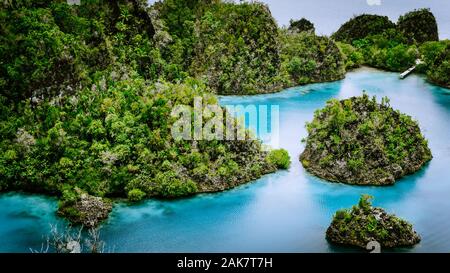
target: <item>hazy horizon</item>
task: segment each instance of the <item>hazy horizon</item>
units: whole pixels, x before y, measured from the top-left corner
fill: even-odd
[[[440,39],[450,39],[450,0],[398,0],[394,1],[382,0],[343,0],[339,1],[323,0],[258,0],[267,4],[271,11],[279,26],[288,25],[290,19],[299,19],[303,17],[313,22],[315,26],[317,35],[329,35],[336,31],[342,24],[354,16],[365,13],[388,16],[392,21],[396,22],[399,16],[415,9],[424,8],[430,8],[438,21],[439,35]],[[151,3],[157,2],[154,0],[147,1]],[[239,3],[239,0],[234,1]]]

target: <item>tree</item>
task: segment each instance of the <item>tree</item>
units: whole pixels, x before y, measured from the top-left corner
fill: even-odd
[[[315,32],[315,28],[313,23],[308,20],[304,18],[302,18],[299,20],[293,21],[295,20],[290,20],[290,24],[288,28],[289,31],[295,33],[306,32],[313,33]]]

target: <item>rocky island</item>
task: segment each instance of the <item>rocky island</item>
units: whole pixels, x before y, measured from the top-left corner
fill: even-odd
[[[366,248],[367,244],[372,241],[377,241],[381,247],[390,248],[404,246],[412,246],[420,242],[421,238],[413,229],[411,224],[391,214],[386,213],[382,208],[373,207],[371,203],[371,196],[363,195],[360,200],[358,205],[349,210],[338,210],[335,214],[331,224],[326,232],[326,238],[333,243],[356,246]]]
[[[398,179],[404,176],[415,172],[431,159],[432,155],[426,140],[423,136],[417,123],[409,116],[401,113],[390,107],[388,98],[383,98],[381,103],[377,102],[375,97],[371,98],[365,93],[363,96],[351,98],[339,101],[335,99],[328,101],[326,107],[317,111],[312,122],[307,124],[308,136],[306,140],[306,148],[300,156],[301,164],[311,173],[321,178],[331,181],[362,185],[387,185],[392,184]]]

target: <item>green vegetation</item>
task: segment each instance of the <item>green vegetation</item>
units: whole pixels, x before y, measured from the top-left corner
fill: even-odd
[[[354,41],[353,44],[364,57],[364,64],[374,67],[391,71],[402,72],[415,64],[415,60],[420,57],[418,49],[416,45],[408,45],[405,37],[398,31],[394,29],[391,29],[378,35],[368,36],[363,39]]]
[[[165,1],[147,9],[145,1],[117,1],[82,1],[81,5],[70,6],[64,1],[19,1],[2,3],[0,14],[1,27],[0,100],[0,191],[19,190],[51,194],[61,197],[59,213],[75,223],[94,226],[108,215],[112,205],[105,198],[125,197],[134,202],[147,197],[173,198],[197,193],[224,190],[255,179],[284,165],[270,160],[260,141],[250,140],[243,141],[207,140],[192,141],[172,139],[170,129],[176,118],[171,116],[172,107],[180,104],[193,106],[194,96],[202,97],[204,104],[218,104],[213,92],[256,92],[278,73],[276,26],[266,7],[259,4],[226,4],[219,1]],[[220,84],[190,77],[198,75],[191,72],[205,65],[201,60],[205,56],[228,73],[215,76]],[[221,39],[223,49],[231,50],[226,58],[216,59],[211,55],[216,48],[217,36]],[[241,64],[247,73],[231,74]],[[231,11],[237,17],[231,21],[225,20]],[[220,29],[222,37],[214,31]],[[204,44],[206,52],[200,50]],[[197,26],[203,32],[197,33]]]
[[[288,152],[284,149],[280,149],[276,150],[271,150],[267,158],[270,163],[276,165],[278,168],[283,169],[288,169],[291,163],[290,158]]]
[[[319,82],[334,81],[344,78],[345,74],[345,68],[344,57],[338,47],[331,39],[308,32],[294,33],[287,31],[281,31],[280,36],[282,46],[281,50],[282,62],[282,74],[288,78],[287,85],[291,86]]]
[[[398,19],[397,26],[398,30],[403,33],[410,43],[416,43],[420,44],[429,41],[439,41],[438,28],[436,20],[434,16],[429,9],[420,9],[405,14]]]
[[[354,47],[352,45],[340,42],[336,42],[337,45],[341,51],[342,52],[345,64],[345,68],[347,71],[361,66],[364,62],[365,59],[363,53],[362,53]]]
[[[315,33],[315,28],[313,23],[308,20],[304,18],[299,19],[301,20],[290,20],[290,24],[288,28],[289,31],[292,32],[298,33],[303,32],[308,32],[312,34]]]
[[[449,42],[426,42],[419,46],[415,42],[432,39],[411,28],[410,22],[417,14],[404,16],[401,30],[395,30],[387,19],[371,17],[368,29],[344,31],[341,39],[337,33],[335,39],[353,44],[337,43],[328,38],[314,35],[314,25],[305,19],[291,22],[290,30],[278,28],[266,5],[258,3],[233,3],[216,0],[163,0],[148,8],[146,0],[85,0],[79,5],[70,6],[64,0],[42,1],[21,0],[0,2],[0,191],[20,190],[52,194],[60,197],[60,213],[74,221],[94,225],[110,211],[110,203],[102,198],[126,197],[133,202],[149,197],[173,198],[197,193],[224,190],[257,178],[276,169],[290,167],[286,151],[265,151],[259,141],[196,141],[174,140],[169,131],[176,118],[169,116],[173,107],[181,104],[192,106],[194,97],[199,95],[206,104],[217,104],[216,94],[252,94],[274,92],[288,86],[343,79],[346,70],[362,64],[398,71],[408,66],[421,54],[425,63],[418,68],[432,81],[443,86],[449,86]],[[413,146],[409,140],[423,140],[418,136],[405,139],[401,128],[389,134],[386,156],[394,162],[407,158]],[[356,149],[347,160],[347,166],[354,172],[366,166],[363,151]],[[303,165],[330,167],[336,161],[331,153],[317,160],[303,160]],[[335,147],[351,141],[335,132],[328,138]],[[334,129],[343,127],[340,121],[355,118],[338,111]],[[372,123],[363,123],[358,130],[361,134],[373,132]],[[384,177],[392,171],[381,167],[376,170],[377,177]],[[87,212],[86,202],[99,209],[99,213]],[[388,145],[397,142],[404,143],[398,148]],[[411,169],[401,165],[402,174]],[[424,13],[420,20],[430,17]]]
[[[334,40],[351,44],[356,40],[365,38],[366,37],[372,35],[380,34],[389,29],[395,28],[395,24],[389,20],[388,16],[371,15],[367,14],[363,14],[355,17],[351,19],[345,23],[331,36]]]
[[[137,202],[143,200],[146,195],[147,194],[139,189],[133,189],[129,191],[127,195],[129,200],[133,202]]]
[[[422,135],[418,125],[411,117],[394,110],[390,107],[388,98],[383,98],[381,104],[377,103],[374,96],[371,100],[366,93],[360,97],[354,97],[340,101],[333,99],[327,102],[327,107],[316,111],[313,122],[307,124],[308,136],[305,149],[300,158],[304,167],[313,174],[328,180],[352,184],[371,185],[383,185],[392,184],[401,177],[419,170],[432,156],[426,141]]]
[[[443,40],[445,41],[433,42],[427,42],[422,45],[419,49],[424,63],[417,69],[426,73],[428,79],[432,82],[447,88],[450,88],[450,40]]]
[[[278,34],[278,28],[266,5],[258,3],[242,3],[238,5],[229,3],[224,3],[209,9],[197,22],[198,33],[196,35],[198,41],[194,46],[195,55],[190,69],[192,74],[204,79],[208,86],[220,94],[251,94],[273,92],[282,88],[282,82],[278,74],[280,65]]]
[[[415,63],[416,59],[420,59],[426,63],[421,65],[416,69],[421,73],[426,74],[428,80],[433,83],[446,87],[450,87],[449,69],[450,55],[446,49],[449,40],[438,41],[438,30],[436,20],[433,14],[427,9],[420,9],[408,13],[400,17],[397,24],[392,23],[385,17],[370,15],[363,15],[355,17],[341,27],[332,37],[338,41],[338,45],[344,55],[347,70],[363,65],[367,65],[373,67],[391,71],[402,72],[416,64]]]
[[[372,196],[366,195],[362,195],[357,206],[354,206],[350,209],[338,210],[334,216],[331,224],[326,232],[326,238],[330,241],[334,243],[357,246],[362,248],[366,248],[367,244],[372,241],[377,241],[382,247],[389,248],[403,246],[412,246],[420,242],[420,237],[413,229],[411,224],[391,214],[387,214],[382,208],[373,208],[371,202]]]

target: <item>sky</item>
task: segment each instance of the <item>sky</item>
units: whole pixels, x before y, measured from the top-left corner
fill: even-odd
[[[290,19],[299,19],[303,17],[311,21],[315,24],[317,34],[324,35],[330,35],[340,27],[345,22],[355,15],[364,13],[384,15],[388,16],[392,21],[396,22],[399,16],[409,11],[420,8],[430,8],[437,20],[439,29],[440,39],[450,39],[450,0],[258,0],[268,4],[272,14],[280,26],[288,25]],[[149,0],[149,4],[155,2],[154,0]]]

